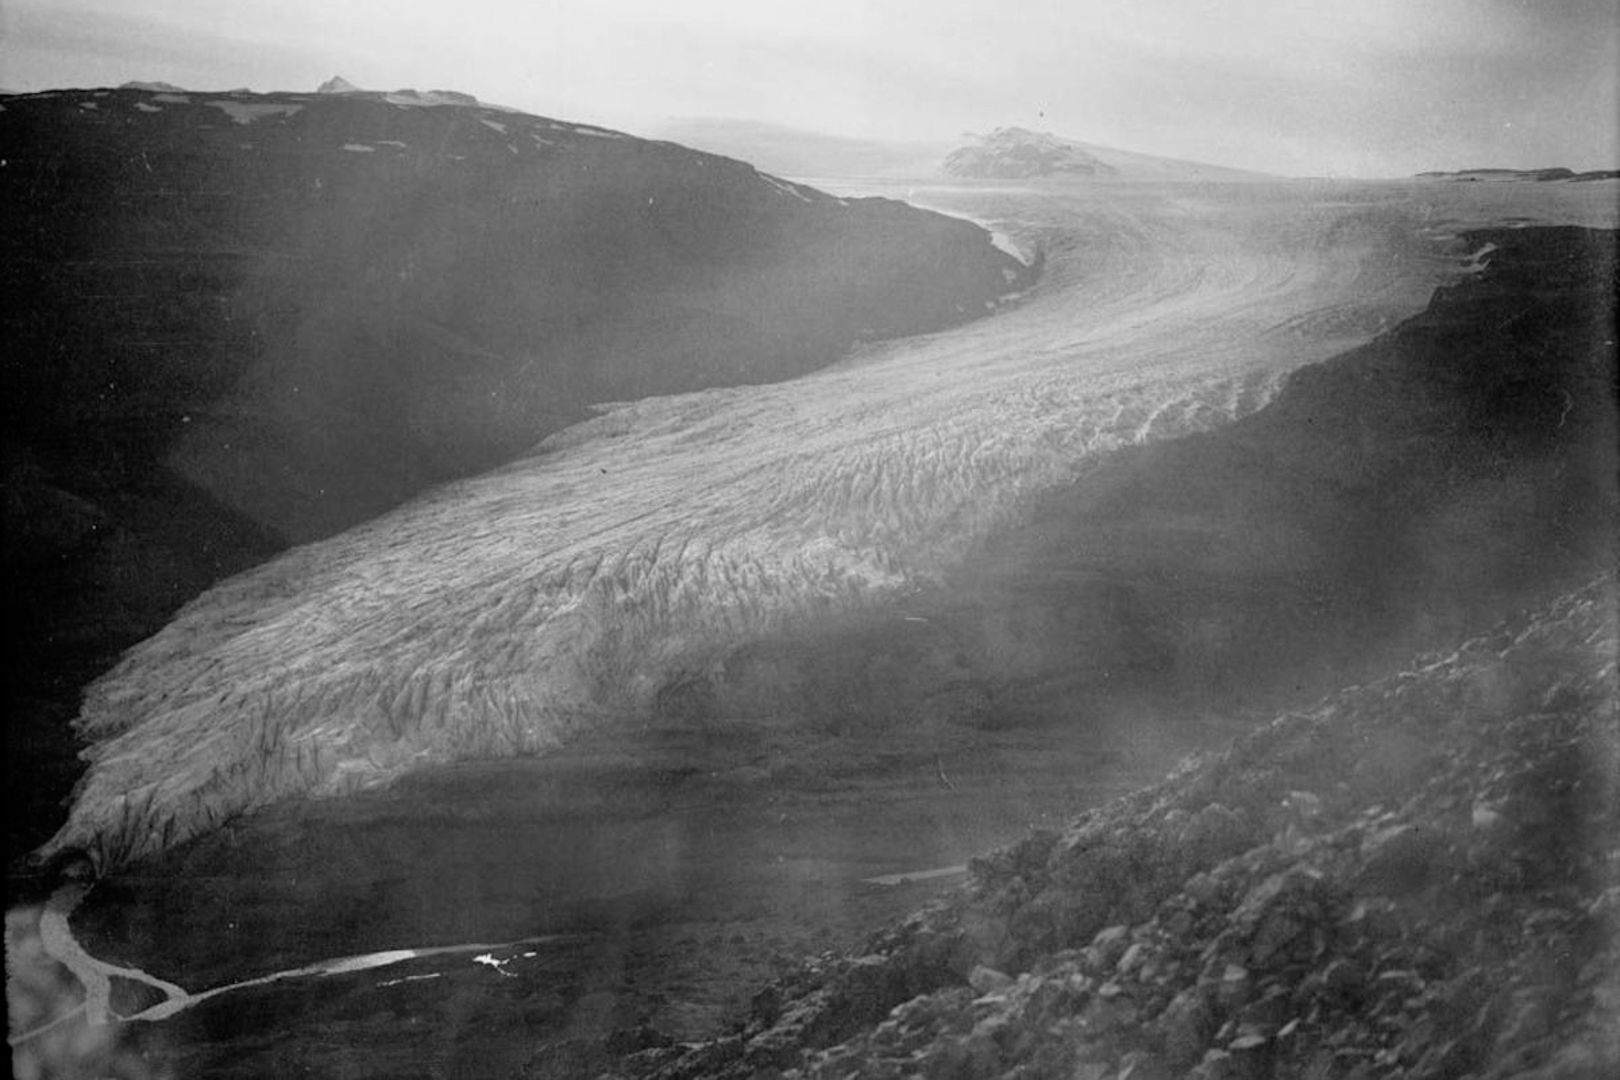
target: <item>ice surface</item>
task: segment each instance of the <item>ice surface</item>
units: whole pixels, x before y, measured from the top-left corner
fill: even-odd
[[[79,725],[96,744],[69,820],[48,848],[87,848],[105,867],[155,853],[241,811],[292,795],[342,792],[382,782],[429,763],[543,751],[579,727],[646,712],[670,679],[713,670],[737,647],[782,626],[893,600],[948,569],[976,539],[1018,514],[1027,497],[1063,483],[1115,448],[1218,426],[1265,404],[1289,370],[1329,356],[1423,307],[1433,287],[1463,272],[1461,245],[1431,242],[1422,231],[1494,219],[1506,203],[1470,201],[1469,186],[1425,190],[1419,205],[1401,187],[1284,184],[1018,191],[944,187],[915,192],[924,203],[997,221],[1019,247],[1046,254],[1044,282],[1020,305],[951,331],[866,348],[840,366],[797,381],[622,403],[547,440],[535,454],[487,475],[443,487],[390,514],[326,541],[293,550],[204,594],[88,689]],[[1556,216],[1590,217],[1592,202],[1552,208]]]

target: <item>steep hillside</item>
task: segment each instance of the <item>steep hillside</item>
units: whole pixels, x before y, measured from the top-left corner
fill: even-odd
[[[1190,763],[1165,781],[974,863],[969,887],[871,941],[863,956],[824,956],[762,992],[737,1034],[698,1046],[643,1050],[608,1070],[612,1047],[565,1044],[537,1053],[527,1076],[562,1076],[550,1063],[593,1064],[593,1074],[647,1077],[1190,1077],[1207,1080],[1313,1077],[1610,1077],[1620,1068],[1620,784],[1615,579],[1607,575],[1492,634],[1276,720],[1223,753]]]

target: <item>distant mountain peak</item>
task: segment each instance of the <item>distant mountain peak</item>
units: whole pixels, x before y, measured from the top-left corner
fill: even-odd
[[[945,162],[945,170],[960,177],[1017,179],[1061,175],[1106,176],[1114,174],[1117,170],[1099,158],[1083,145],[1051,134],[1012,126],[996,128],[987,135],[967,134],[967,144],[950,153]]]
[[[138,90],[158,92],[179,93],[185,92],[184,88],[164,81],[145,81],[134,80],[121,83],[117,89],[126,90]]]
[[[1134,152],[1085,142],[1017,126],[1001,126],[984,135],[970,133],[963,136],[963,144],[946,156],[942,167],[947,174],[966,179],[1037,179],[1202,180],[1252,180],[1265,178],[1263,174],[1197,162]]]
[[[335,75],[319,85],[316,92],[324,94],[345,94],[362,92],[359,88],[340,75]]]

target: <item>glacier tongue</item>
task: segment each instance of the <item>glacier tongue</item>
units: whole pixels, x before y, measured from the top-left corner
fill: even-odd
[[[1149,188],[1092,193],[936,192],[1048,253],[1047,280],[1019,307],[947,332],[876,347],[840,367],[788,384],[704,392],[617,405],[542,444],[532,456],[481,477],[448,485],[361,527],[288,553],[203,594],[87,690],[79,727],[94,743],[69,819],[45,850],[88,849],[103,869],[150,856],[235,814],[295,794],[334,794],[384,782],[422,764],[542,751],[576,728],[646,711],[669,679],[714,668],[734,649],[785,624],[872,606],[942,572],[1030,495],[1070,479],[1100,452],[1215,426],[1263,405],[1289,370],[1338,352],[1356,339],[1299,328],[1339,324],[1306,317],[1353,307],[1397,319],[1415,311],[1462,260],[1428,246],[1393,204],[1336,190],[1320,201],[1280,185],[1274,199],[1257,199],[1252,188],[1169,193]]]

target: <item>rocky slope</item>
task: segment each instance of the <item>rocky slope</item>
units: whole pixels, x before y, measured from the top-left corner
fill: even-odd
[[[56,763],[76,687],[208,584],[276,552],[370,518],[426,486],[502,463],[601,403],[695,388],[786,379],[831,362],[857,341],[916,332],[977,316],[1028,276],[975,226],[880,199],[836,199],[706,153],[486,106],[450,91],[250,95],[133,87],[9,96],[0,108],[0,265],[4,272],[6,560],[9,640],[26,643],[14,663],[12,747]]]
[[[1164,782],[975,863],[969,887],[873,940],[860,956],[824,956],[761,993],[737,1034],[691,1048],[560,1044],[536,1055],[528,1076],[559,1076],[558,1063],[622,1077],[1161,1077],[1612,1077],[1620,1061],[1620,719],[1616,712],[1616,582],[1608,574],[1487,636],[1277,719],[1223,753],[1190,762]]]

